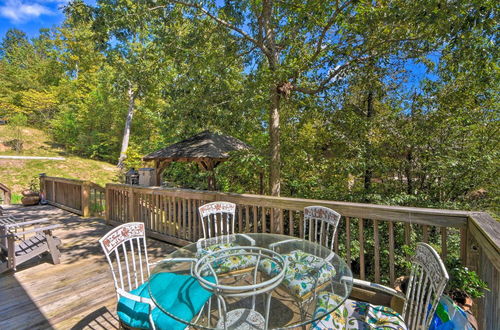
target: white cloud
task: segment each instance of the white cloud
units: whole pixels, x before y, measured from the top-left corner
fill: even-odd
[[[43,15],[53,15],[57,13],[53,12],[50,8],[39,3],[45,1],[34,1],[12,0],[8,0],[6,1],[2,1],[2,5],[0,7],[0,16],[7,18],[14,23],[24,23],[34,18],[37,18]]]

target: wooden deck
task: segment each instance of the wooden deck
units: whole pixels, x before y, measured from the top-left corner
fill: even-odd
[[[55,231],[55,235],[62,240],[61,253],[61,263],[57,265],[52,264],[49,256],[36,259],[23,265],[15,272],[0,274],[0,329],[118,329],[118,324],[115,312],[116,298],[112,280],[106,260],[97,241],[110,229],[101,218],[83,218],[51,206],[35,206],[31,207],[9,206],[5,209],[8,214],[24,216],[32,220],[49,216],[56,223],[63,224],[63,227]],[[150,258],[154,261],[173,251],[175,247],[159,241],[148,239],[148,247]]]

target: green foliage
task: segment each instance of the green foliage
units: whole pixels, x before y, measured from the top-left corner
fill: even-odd
[[[375,6],[369,1],[346,2],[343,8],[333,1],[300,1],[276,2],[270,17],[276,43],[277,62],[272,67],[269,55],[247,38],[200,13],[198,4],[235,27],[240,27],[256,40],[270,42],[260,27],[263,2],[247,1],[217,3],[212,1],[197,2],[194,7],[174,5],[152,9],[149,2],[105,0],[92,7],[75,0],[65,7],[65,20],[59,27],[42,31],[36,38],[29,38],[20,30],[9,30],[3,38],[0,48],[0,116],[8,119],[22,113],[30,126],[43,127],[68,153],[115,163],[118,158],[129,104],[127,89],[132,85],[135,111],[126,167],[141,167],[141,156],[206,129],[238,137],[255,148],[249,154],[236,154],[216,168],[217,184],[222,191],[269,193],[270,133],[269,96],[288,82],[291,89],[280,94],[280,134],[282,195],[287,196],[398,205],[499,211],[499,166],[498,70],[493,1],[467,1],[457,2],[427,1],[419,6],[403,1]],[[207,176],[193,164],[171,164],[164,176],[172,185],[205,189]],[[408,69],[416,63],[424,65],[433,80],[412,77]],[[342,72],[328,80],[328,74],[340,68]],[[397,267],[402,271],[406,268],[402,259]],[[398,237],[402,237],[402,228],[395,228]],[[367,242],[367,253],[372,253],[371,242]],[[317,47],[327,26],[321,47]]]
[[[28,189],[35,192],[40,192],[40,180],[38,175],[34,176],[33,176],[29,182],[29,186]]]
[[[447,266],[448,271],[449,269],[450,280],[447,285],[446,291],[452,294],[457,291],[467,294],[469,297],[474,299],[483,297],[485,292],[485,291],[489,291],[487,283],[480,279],[476,272],[469,270],[468,268],[461,265],[459,259],[453,259]]]
[[[11,204],[20,204],[23,197],[21,194],[17,193],[12,193],[11,198]]]
[[[125,168],[126,169],[134,168],[137,169],[143,167],[143,163],[142,159],[143,155],[140,151],[139,147],[135,146],[136,145],[132,145],[128,147],[127,153],[127,157],[124,162]]]

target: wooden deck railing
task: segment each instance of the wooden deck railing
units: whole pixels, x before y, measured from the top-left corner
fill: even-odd
[[[78,214],[84,214],[86,200],[97,199],[92,205],[99,205],[99,211],[104,210],[107,223],[114,225],[132,221],[144,222],[149,236],[179,245],[184,245],[197,240],[203,235],[197,210],[200,205],[213,201],[229,201],[237,204],[236,232],[270,232],[298,236],[303,234],[302,219],[304,206],[316,205],[330,207],[343,215],[334,246],[336,252],[344,258],[358,278],[391,285],[398,276],[407,274],[408,253],[412,250],[411,246],[420,241],[428,242],[436,248],[443,258],[454,257],[460,258],[463,264],[474,270],[488,283],[490,290],[485,297],[476,301],[475,307],[481,329],[489,329],[500,323],[499,303],[500,281],[500,223],[490,217],[487,213],[367,204],[241,194],[153,187],[149,188],[129,185],[107,184],[103,198],[103,189],[83,181],[44,177],[46,195],[53,205],[62,206]],[[71,195],[65,197],[60,194]]]
[[[335,248],[344,257],[361,279],[368,279],[380,282],[393,283],[398,273],[398,269],[404,266],[405,247],[396,244],[395,237],[402,237],[406,245],[419,241],[429,242],[438,248],[444,259],[451,252],[463,258],[467,251],[459,249],[460,242],[465,243],[465,234],[469,212],[405,207],[396,207],[379,205],[265,196],[174,189],[146,188],[125,185],[107,184],[107,219],[111,222],[143,221],[151,235],[169,242],[182,245],[197,240],[202,234],[197,208],[204,203],[219,200],[234,202],[238,205],[236,227],[238,232],[271,232],[297,236],[302,236],[302,211],[305,206],[320,205],[334,209],[343,215],[343,219],[340,223]]]
[[[497,329],[500,325],[500,223],[486,213],[471,213],[468,219],[466,234],[467,235],[466,248],[467,250],[465,263],[469,269],[476,271],[480,278],[488,284],[489,290],[484,297],[476,301],[473,311],[479,321],[480,329]]]
[[[6,205],[10,204],[11,200],[11,190],[4,184],[0,183],[0,199],[1,203],[0,204],[6,204]]]
[[[85,217],[90,216],[104,216],[105,196],[105,188],[88,181],[70,179],[40,175],[40,189],[43,193],[49,204],[53,205]]]
[[[419,241],[428,242],[436,248],[444,259],[454,256],[461,259],[462,263],[477,271],[480,277],[488,283],[490,290],[485,297],[476,301],[475,308],[482,329],[492,329],[493,325],[500,324],[499,302],[500,282],[500,224],[486,213],[366,204],[265,196],[163,188],[151,188],[114,184],[106,184],[106,219],[111,225],[132,221],[144,222],[150,236],[172,243],[182,245],[195,241],[203,235],[197,208],[205,203],[219,200],[237,203],[236,231],[241,232],[273,232],[296,236],[302,235],[302,211],[305,206],[320,205],[334,209],[343,215],[334,248],[347,262],[357,277],[380,283],[393,284],[396,277],[407,274],[406,264],[409,247]]]

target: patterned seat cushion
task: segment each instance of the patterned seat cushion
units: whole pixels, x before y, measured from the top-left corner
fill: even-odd
[[[336,272],[334,268],[329,262],[325,262],[322,258],[313,255],[300,250],[295,250],[288,254],[284,254],[283,256],[289,264],[284,278],[282,284],[286,286],[292,293],[301,298],[302,298],[316,288],[325,283],[333,277],[335,276]],[[270,276],[276,275],[280,270],[275,262],[267,259],[261,262],[260,269]]]
[[[214,269],[217,274],[222,274],[244,269],[250,268],[255,266],[257,260],[255,256],[242,255],[246,251],[243,249],[237,249],[228,251],[228,257],[219,259],[211,263],[211,265]],[[215,244],[198,250],[196,254],[197,258],[202,258],[208,254],[223,250],[229,248],[238,246],[232,243],[224,243],[222,244]],[[206,269],[201,273],[205,276],[210,274],[210,270]],[[218,254],[217,257],[221,256],[221,254]]]
[[[374,305],[364,302],[347,299],[342,305],[332,312],[312,324],[312,329],[316,330],[345,329],[385,329],[408,330],[401,316],[389,307]],[[319,292],[317,299],[316,315],[319,313],[323,314],[339,305],[340,298],[330,292]]]

